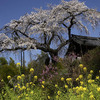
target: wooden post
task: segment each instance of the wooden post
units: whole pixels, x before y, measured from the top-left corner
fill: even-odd
[[[22,73],[22,68],[23,64],[22,55],[22,48],[21,50],[21,67],[20,71],[21,69],[21,75]]]
[[[25,75],[25,55],[23,50],[23,72]]]

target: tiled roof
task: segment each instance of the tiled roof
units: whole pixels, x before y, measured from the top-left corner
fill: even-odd
[[[84,36],[76,35],[72,35],[72,40],[77,43],[81,45],[95,46],[100,46],[100,37],[92,37]]]

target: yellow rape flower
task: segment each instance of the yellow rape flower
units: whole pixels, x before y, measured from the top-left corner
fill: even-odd
[[[20,89],[20,86],[17,87]]]
[[[10,80],[11,78],[10,74],[8,77],[7,75],[7,79]]]
[[[20,88],[20,84],[17,84],[17,87]]]
[[[64,79],[65,78],[61,77],[61,81],[64,81]]]
[[[68,91],[71,93],[72,91],[71,87]]]
[[[28,96],[28,94],[24,94],[26,95],[27,98]]]
[[[34,69],[32,68],[30,68],[30,73],[32,73],[33,75]]]
[[[30,91],[30,88],[27,88],[27,91]]]
[[[90,95],[90,99],[92,100],[96,99],[94,97],[94,95]]]
[[[25,90],[27,88],[24,86],[22,86],[22,89]]]
[[[55,85],[56,89],[58,86],[56,83]]]
[[[85,87],[84,86],[83,91],[86,91],[88,89]]]
[[[49,96],[46,98],[50,99],[50,96]]]
[[[22,88],[19,88],[19,91],[22,91]]]
[[[90,84],[94,82],[94,80],[90,79],[89,78],[88,83],[90,83]]]
[[[84,94],[81,94],[81,98],[85,97],[84,96]]]
[[[17,86],[20,86],[20,84],[17,84]]]
[[[81,86],[77,89],[80,91],[84,90],[83,89],[83,87]]]
[[[26,95],[25,100],[29,100],[31,99],[27,96]]]
[[[66,81],[68,82],[72,81],[72,78],[67,78]]]
[[[12,91],[13,89],[14,88],[9,89]]]
[[[90,74],[93,74],[93,70],[90,70]]]
[[[96,76],[96,79],[99,80],[99,76]]]
[[[90,92],[89,95],[93,95],[93,92]]]
[[[18,99],[22,98],[20,97],[22,96],[18,96]]]
[[[20,80],[21,78],[21,76],[17,76],[17,80]]]
[[[79,64],[79,67],[82,68],[83,68],[83,64]]]
[[[56,98],[57,99],[60,97],[57,95]]]
[[[60,95],[61,93],[61,91],[58,91],[57,94]]]
[[[30,86],[32,83],[33,82],[30,82]]]
[[[72,80],[72,78],[67,78],[66,80],[68,84],[70,84]]]
[[[90,79],[92,78],[92,75],[90,74],[88,74],[87,78]]]
[[[32,91],[29,93],[33,94],[35,92]]]
[[[83,85],[83,81],[80,81],[80,84]]]
[[[22,64],[18,63],[15,65],[19,66]]]
[[[73,87],[73,91],[77,90],[75,89],[77,88]]]
[[[20,76],[23,78],[25,78],[25,75],[23,74]]]
[[[84,91],[84,89],[81,85],[80,87],[76,87],[76,93],[78,93]]]
[[[76,78],[76,81],[79,81],[79,78]]]
[[[3,78],[1,81],[2,82],[4,82]]]
[[[87,68],[85,66],[83,69],[84,72],[87,72]]]
[[[67,89],[68,87],[68,85],[63,86]]]
[[[77,85],[76,89],[80,88],[78,87]]]
[[[5,96],[7,96],[6,92],[4,95]]]
[[[97,91],[100,92],[100,87],[99,88],[98,86]]]
[[[32,85],[33,86],[35,86],[34,82]]]
[[[17,88],[17,85],[16,85],[13,87]]]
[[[42,84],[45,84],[45,81],[42,81]]]
[[[79,75],[79,79],[82,79],[83,77],[83,75]]]
[[[36,81],[38,77],[36,76],[34,76],[34,78]]]
[[[42,88],[44,88],[44,85],[42,85]]]
[[[26,83],[26,87],[29,87],[29,83]]]

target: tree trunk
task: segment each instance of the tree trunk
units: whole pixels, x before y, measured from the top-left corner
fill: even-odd
[[[57,63],[58,59],[58,52],[54,51],[56,52],[49,52],[50,56],[51,56],[51,60],[54,65]]]

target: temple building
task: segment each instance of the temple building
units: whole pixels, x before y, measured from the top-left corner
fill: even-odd
[[[72,38],[68,48],[68,50],[66,54],[67,55],[71,53],[75,53],[77,55],[81,56],[85,54],[88,50],[91,50],[99,46],[100,46],[100,37],[92,37],[84,36],[76,35],[72,35]]]

